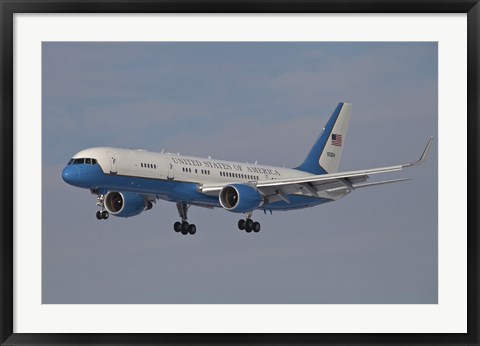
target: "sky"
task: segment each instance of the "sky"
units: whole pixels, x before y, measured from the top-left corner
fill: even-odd
[[[438,210],[437,110],[438,66],[437,44],[432,42],[403,43],[235,42],[145,42],[141,43],[43,42],[42,47],[42,304],[49,304],[362,304],[436,304],[438,300]],[[244,216],[219,209],[189,208],[189,221],[197,226],[197,234],[185,236],[174,232],[173,225],[179,218],[174,202],[159,201],[153,209],[131,218],[96,219],[96,197],[86,190],[73,187],[62,182],[61,171],[72,155],[85,148],[97,146],[129,147],[229,160],[292,167],[302,162],[339,101],[353,103],[351,117],[339,171],[357,170],[411,162],[419,158],[429,136],[436,136],[426,164],[396,173],[372,177],[371,181],[408,177],[411,181],[357,190],[341,200],[312,208],[264,215],[262,211],[256,211],[252,217],[263,226],[258,234],[238,230],[237,221]]]

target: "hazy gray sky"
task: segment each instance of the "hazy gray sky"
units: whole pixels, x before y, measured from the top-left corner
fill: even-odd
[[[97,221],[95,198],[89,191],[66,185],[61,178],[61,170],[74,153],[87,147],[100,146],[136,147],[156,151],[164,150],[190,155],[292,167],[300,164],[339,101],[353,104],[340,170],[355,170],[409,162],[418,158],[429,136],[437,134],[437,43],[42,43],[42,151],[43,155],[42,303],[437,303],[437,174],[437,136],[428,160],[424,165],[395,174],[373,177],[370,181],[410,176],[411,181],[359,190],[339,201],[304,210],[266,214],[258,210],[253,217],[263,225],[259,234],[249,234],[236,228],[241,215],[218,209],[189,208],[189,221],[197,225],[197,235],[185,236],[174,232],[173,223],[179,219],[174,203],[159,201],[152,210],[128,219],[111,217],[106,221]]]

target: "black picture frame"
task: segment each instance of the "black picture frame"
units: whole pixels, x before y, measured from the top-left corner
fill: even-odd
[[[0,341],[2,345],[73,344],[158,345],[177,344],[260,344],[430,344],[479,345],[479,282],[478,191],[479,105],[480,90],[479,85],[479,27],[480,5],[478,0],[392,0],[301,0],[201,1],[121,0],[81,1],[52,0],[28,1],[0,0],[1,24],[1,122],[0,190],[2,195],[0,213],[2,228],[0,235],[1,250],[0,261],[1,279],[0,320]],[[13,16],[17,13],[343,13],[467,13],[468,71],[468,153],[468,283],[467,333],[461,334],[282,334],[111,334],[27,334],[13,333],[13,297],[13,201],[16,197],[13,193],[13,102]]]

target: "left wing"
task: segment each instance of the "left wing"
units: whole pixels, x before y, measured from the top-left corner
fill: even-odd
[[[374,174],[387,173],[403,170],[405,168],[421,164],[426,160],[430,149],[433,137],[430,137],[424,150],[420,158],[415,162],[392,166],[364,170],[318,175],[312,175],[304,177],[283,179],[255,181],[248,183],[267,195],[274,193],[279,195],[281,199],[285,199],[287,194],[299,192],[309,195],[318,196],[318,192],[325,191],[330,192],[334,192],[339,189],[353,189],[367,187],[409,180],[407,179],[399,179],[370,183],[365,183],[369,176]],[[217,195],[226,184],[203,184],[198,187],[199,191],[209,195]]]

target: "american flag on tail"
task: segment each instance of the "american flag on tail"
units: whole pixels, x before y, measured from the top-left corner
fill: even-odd
[[[332,134],[331,139],[331,144],[335,146],[339,146],[342,147],[342,135],[338,134]]]

